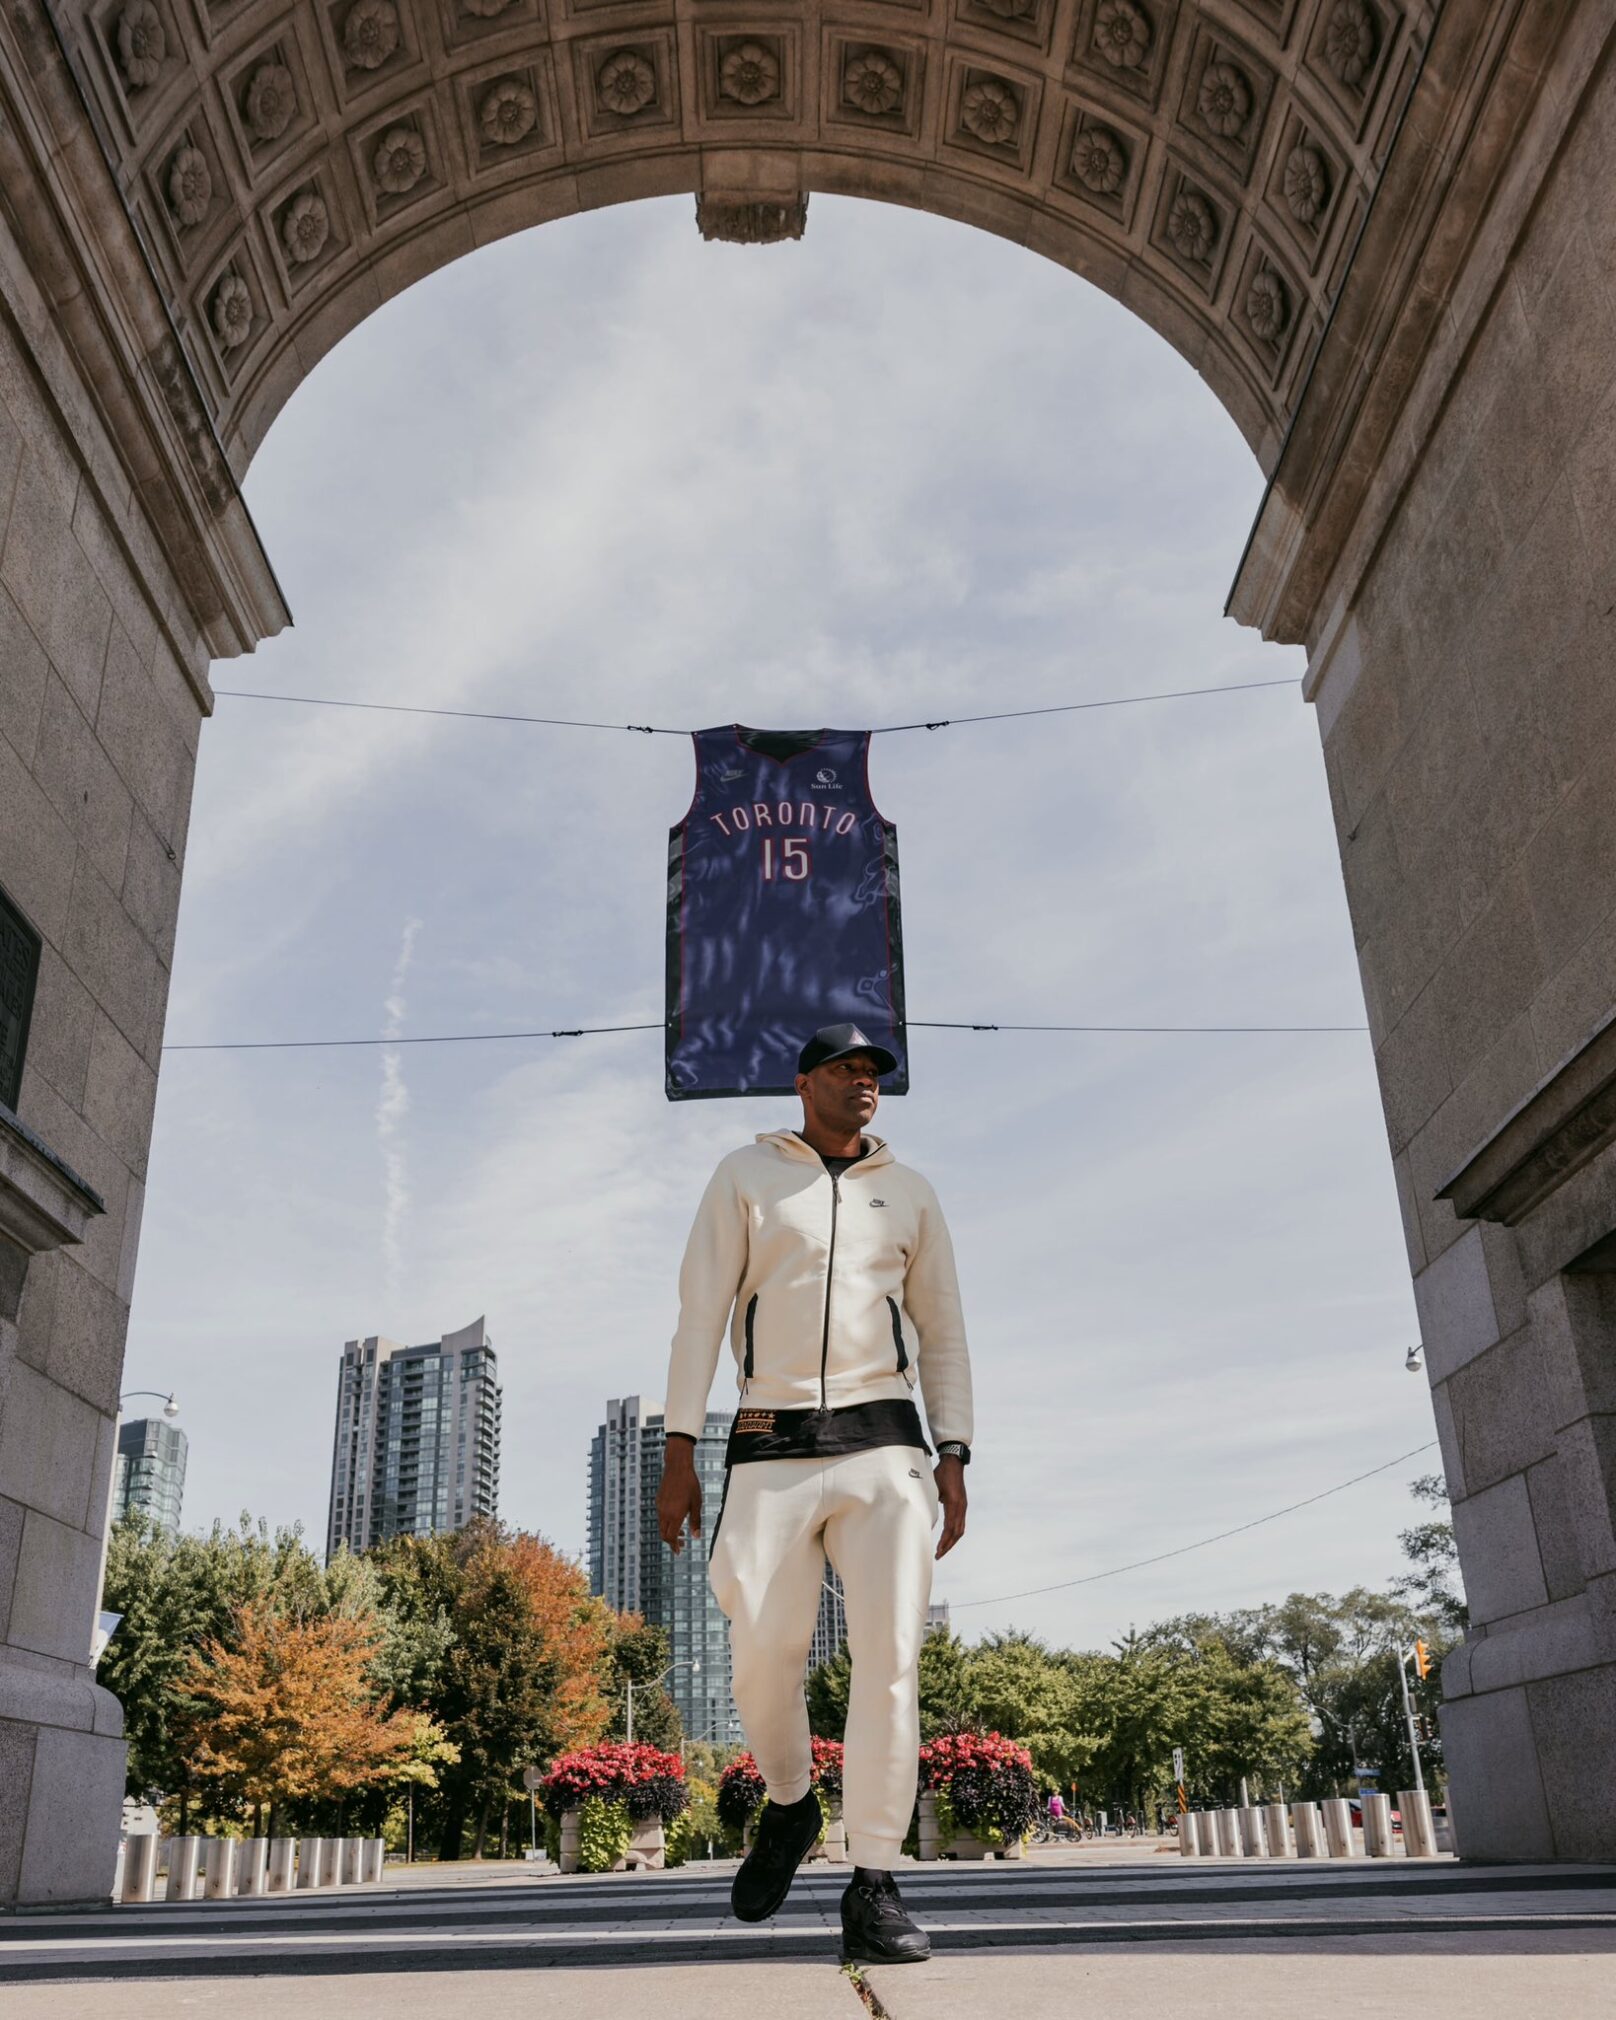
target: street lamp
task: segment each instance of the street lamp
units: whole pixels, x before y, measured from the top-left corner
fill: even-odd
[[[677,1670],[687,1668],[699,1672],[702,1666],[699,1657],[672,1663],[644,1689],[656,1689]],[[626,1742],[632,1745],[634,1737],[634,1678],[628,1677],[627,1684]]]
[[[118,1415],[121,1417],[123,1403],[132,1397],[153,1397],[163,1402],[163,1416],[171,1421],[179,1415],[179,1407],[175,1394],[171,1391],[164,1399],[162,1392],[137,1390],[122,1393],[118,1400]]]
[[[1423,1370],[1423,1342],[1417,1342],[1408,1348],[1404,1365],[1406,1370],[1412,1374],[1417,1374]]]

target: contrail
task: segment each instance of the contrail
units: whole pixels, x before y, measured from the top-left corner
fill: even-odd
[[[391,1045],[382,1052],[382,1080],[375,1118],[384,1176],[384,1209],[381,1242],[389,1300],[397,1299],[402,1265],[402,1229],[410,1202],[406,1143],[402,1131],[409,1107],[409,1095],[403,1072],[403,1054]],[[383,1039],[402,1038],[407,1004],[403,992],[422,920],[414,917],[407,919],[384,1007]]]

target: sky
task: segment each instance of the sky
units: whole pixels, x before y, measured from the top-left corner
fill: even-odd
[[[1191,368],[1129,313],[1065,271],[971,228],[893,208],[815,196],[804,241],[767,249],[703,244],[683,197],[552,223],[464,258],[378,311],[317,367],[280,416],[249,475],[246,495],[298,621],[251,658],[215,668],[219,687],[664,725],[872,726],[1253,680],[1289,683],[1259,691],[877,737],[871,784],[900,834],[909,1009],[916,1018],[1017,1023],[1363,1024],[1362,1002],[1303,661],[1221,616],[1262,481],[1235,427]],[[911,1095],[885,1103],[876,1126],[940,1191],[959,1256],[978,1398],[970,1531],[936,1579],[965,1634],[1012,1626],[1087,1648],[1169,1615],[1387,1580],[1432,1451],[1249,1534],[1115,1578],[1094,1576],[1255,1519],[1430,1440],[1428,1389],[1402,1367],[1417,1330],[1367,1034],[1110,1036],[913,1032]],[[797,1119],[779,1099],[668,1105],[657,1033],[344,1051],[177,1052],[164,1063],[125,1382],[177,1392],[190,1442],[186,1527],[249,1512],[323,1538],[340,1346],[372,1332],[417,1343],[486,1315],[505,1385],[502,1516],[582,1550],[588,1441],[610,1396],[662,1394],[682,1241],[711,1166],[734,1144]],[[370,714],[222,697],[203,737],[169,1017],[170,1042],[479,1033],[659,1019],[666,831],[687,807],[694,768],[685,739]]]

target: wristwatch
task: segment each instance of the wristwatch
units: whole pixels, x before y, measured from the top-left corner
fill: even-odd
[[[965,1465],[970,1465],[972,1455],[970,1446],[960,1441],[940,1442],[937,1448],[937,1455],[939,1459],[947,1457],[957,1458]]]

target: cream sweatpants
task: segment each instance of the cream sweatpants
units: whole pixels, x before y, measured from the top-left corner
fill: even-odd
[[[811,1750],[803,1682],[828,1557],[843,1583],[852,1674],[845,1746],[843,1808],[851,1862],[882,1871],[894,1867],[914,1809],[918,1762],[918,1661],[927,1624],[938,1501],[928,1454],[918,1447],[875,1447],[839,1458],[763,1460],[734,1466],[711,1554],[709,1577],[715,1596],[731,1623],[732,1688],[744,1729],[773,1802],[795,1803],[810,1786]]]

